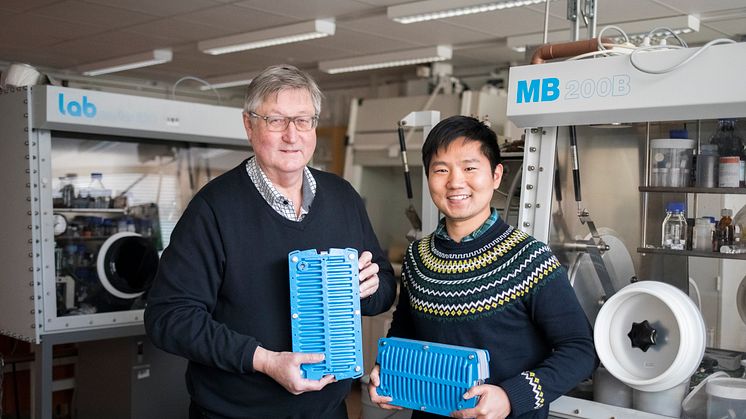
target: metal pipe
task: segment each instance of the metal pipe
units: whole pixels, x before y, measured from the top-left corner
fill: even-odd
[[[547,44],[548,42],[548,31],[550,11],[550,1],[546,1],[545,4],[545,12],[544,25],[543,40],[542,44]]]
[[[600,252],[604,252],[610,250],[610,246],[604,243],[592,245],[585,242],[557,242],[559,243],[552,242],[549,246],[553,249],[559,249],[569,251],[583,252],[587,252],[589,248],[593,247],[597,248]]]
[[[650,122],[647,122],[646,127],[645,149],[644,164],[644,186],[650,186],[650,170],[649,166],[650,158]],[[647,245],[647,227],[649,192],[644,192],[642,196],[643,202],[642,229],[641,235],[643,247]]]
[[[591,17],[591,23],[589,29],[589,38],[596,38],[597,27],[598,5],[598,0],[585,0],[591,2],[591,8],[592,12]]]
[[[575,5],[575,17],[573,21],[573,41],[578,41],[580,38],[580,22],[579,15],[582,13],[580,7],[580,0],[573,0]]]
[[[591,39],[571,42],[558,44],[549,44],[539,47],[534,53],[531,60],[531,64],[541,64],[550,59],[561,58],[565,58],[596,51],[598,50],[598,39],[593,38]]]

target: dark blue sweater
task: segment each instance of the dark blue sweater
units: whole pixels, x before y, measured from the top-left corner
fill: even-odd
[[[211,182],[195,195],[173,231],[170,243],[162,255],[157,276],[149,294],[145,317],[146,330],[154,343],[165,350],[189,359],[187,385],[192,398],[200,407],[224,417],[257,418],[290,418],[313,417],[339,405],[349,392],[351,381],[345,380],[326,386],[323,390],[293,396],[269,377],[253,370],[252,360],[257,345],[273,351],[292,351],[287,254],[292,250],[346,248],[371,251],[380,268],[380,286],[375,294],[361,301],[362,314],[374,315],[387,310],[394,301],[396,285],[392,269],[379,246],[360,197],[347,182],[332,174],[313,170],[317,185],[317,192],[309,212],[301,222],[287,220],[274,211],[262,198],[248,176],[243,163]]]
[[[592,373],[596,364],[591,328],[562,267],[546,245],[499,220],[483,234],[471,241],[459,243],[430,235],[411,244],[406,253],[402,276],[402,289],[390,332],[394,336],[487,349],[490,354],[488,383],[502,387],[508,395],[511,405],[511,418],[547,418],[549,403],[572,388]],[[431,417],[421,412],[415,412],[412,418]]]

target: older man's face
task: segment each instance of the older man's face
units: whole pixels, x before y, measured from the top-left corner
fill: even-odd
[[[266,121],[259,117],[252,117],[244,114],[244,124],[258,162],[260,166],[273,183],[277,183],[289,175],[300,174],[311,159],[316,145],[316,136],[315,129],[303,132],[297,130],[295,124],[291,122],[285,130],[277,132],[269,131]],[[306,89],[283,89],[275,96],[268,97],[254,113],[264,116],[280,116],[284,117],[315,116],[315,111],[311,97]]]

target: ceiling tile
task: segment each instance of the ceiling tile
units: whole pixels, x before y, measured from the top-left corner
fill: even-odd
[[[118,8],[88,3],[76,0],[67,0],[33,10],[34,14],[78,24],[87,24],[100,25],[110,28],[119,28],[154,19],[153,15],[130,11]]]
[[[215,6],[219,4],[219,2],[211,0],[128,0],[124,1],[120,0],[83,0],[87,2],[108,6],[159,16],[173,16],[198,10]]]
[[[296,22],[296,20],[291,18],[235,6],[231,5],[227,5],[207,9],[178,16],[176,19],[181,21],[198,23],[223,29],[223,35],[228,35],[239,32],[251,31]]]
[[[60,0],[3,0],[0,3],[0,9],[9,11],[20,12],[27,11],[59,1]]]
[[[444,44],[454,44],[481,41],[485,39],[485,34],[462,28],[438,21],[433,21],[404,25],[388,19],[386,15],[379,15],[337,24],[349,30],[390,38],[406,40],[413,44],[427,45]],[[407,48],[396,48],[400,50]]]
[[[411,2],[410,0],[354,0],[360,3],[363,3],[376,6],[391,6],[399,4]]]
[[[357,32],[343,27],[337,26],[335,36],[324,38],[324,46],[337,49],[352,54],[372,54],[395,50],[419,47],[420,45],[416,43],[411,43],[405,40],[396,38]]]
[[[179,20],[172,18],[168,18],[132,26],[127,28],[126,32],[139,34],[154,37],[168,38],[179,42],[196,41],[218,37],[223,35],[223,31],[217,27],[204,25],[194,22],[188,22]]]
[[[523,53],[519,53],[503,45],[497,45],[490,46],[483,46],[475,48],[460,48],[455,50],[453,54],[455,58],[460,58],[467,57],[480,62],[483,64],[502,65],[506,63],[523,61],[525,54]]]
[[[702,14],[714,11],[730,9],[737,9],[746,7],[746,3],[742,0],[720,0],[714,1],[692,0],[658,0],[657,3],[668,6],[671,10],[675,10],[685,14]]]
[[[47,17],[35,15],[31,12],[14,15],[12,19],[7,19],[0,27],[0,38],[6,38],[11,39],[22,45],[25,39],[29,36],[29,39],[47,38],[51,41],[44,44],[51,44],[60,40],[73,39],[92,35],[103,31],[107,29],[105,26],[82,23],[73,23]]]
[[[701,27],[700,31],[701,35],[706,35],[705,30],[709,29],[714,31],[719,35],[714,38],[723,37],[732,37],[746,34],[746,18],[739,18],[741,19],[724,20],[713,22],[709,22],[704,25],[705,29]]]
[[[106,57],[101,58],[115,57],[149,50],[157,48],[166,48],[172,46],[173,40],[154,36],[150,36],[121,31],[112,31],[96,35],[94,42],[109,46],[109,52]]]
[[[69,66],[73,63],[74,59],[67,54],[50,52],[42,50],[19,47],[7,46],[0,46],[0,57],[5,61],[26,63],[39,68],[65,68]]]
[[[543,31],[544,23],[544,14],[525,7],[516,7],[492,12],[475,14],[451,18],[442,20],[457,27],[480,32],[494,36],[501,37]],[[550,17],[550,30],[555,29],[561,29],[566,27],[567,23],[563,16],[558,17],[553,14]],[[418,25],[416,22],[408,25]]]
[[[234,4],[237,6],[249,8],[269,13],[292,17],[304,20],[310,20],[316,18],[326,18],[335,17],[347,14],[360,12],[371,8],[371,6],[356,2],[350,1],[328,0],[306,0],[302,1],[292,0],[276,0],[269,2],[265,0],[246,0]]]

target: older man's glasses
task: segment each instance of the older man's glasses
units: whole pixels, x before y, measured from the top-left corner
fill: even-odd
[[[318,125],[318,116],[298,116],[294,117],[272,116],[266,116],[260,115],[254,112],[249,112],[250,117],[260,118],[264,120],[269,131],[278,132],[284,131],[288,128],[291,121],[294,123],[295,127],[298,131],[311,131]]]

